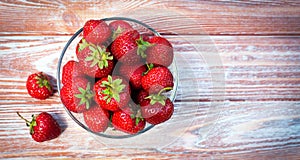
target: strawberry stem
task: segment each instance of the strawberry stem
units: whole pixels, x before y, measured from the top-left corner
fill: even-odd
[[[37,125],[36,120],[35,120],[36,118],[33,114],[32,117],[32,121],[29,121],[19,114],[19,112],[17,112],[18,116],[22,119],[25,120],[26,124],[26,126],[29,126],[30,128],[30,134],[33,134],[34,132],[33,127]]]
[[[165,105],[165,101],[167,98],[166,96],[162,95],[161,94],[165,91],[171,90],[174,88],[170,87],[167,87],[162,89],[156,94],[152,94],[146,97],[145,99],[150,99],[150,104],[152,105],[158,102],[159,103],[163,105]]]
[[[150,63],[146,63],[147,69],[145,72],[144,71],[142,75],[146,75],[154,66],[152,63],[148,64]]]
[[[19,117],[24,120],[25,120],[26,124],[31,124],[29,123],[31,122],[26,119],[21,115],[20,114],[19,112],[16,112]]]
[[[167,87],[162,89],[158,92],[158,95],[162,95],[160,94],[164,92],[164,91],[168,91],[174,89],[171,87]]]

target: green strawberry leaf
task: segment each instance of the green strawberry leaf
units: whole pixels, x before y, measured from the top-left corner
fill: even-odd
[[[143,58],[146,58],[147,56],[145,52],[149,46],[150,47],[154,45],[146,41],[144,41],[142,36],[140,36],[140,37],[137,41],[136,39],[136,43],[138,47],[137,51],[137,55],[139,55]]]
[[[172,87],[167,87],[162,89],[156,94],[152,94],[146,97],[146,99],[150,99],[150,104],[153,105],[156,103],[159,103],[163,105],[164,107],[167,97],[161,94],[164,92],[170,90],[172,90]]]
[[[165,99],[166,101],[167,97],[163,95],[153,94],[149,95],[151,96],[146,97],[146,99],[150,99],[150,104],[153,105],[156,103],[160,103],[161,105],[165,105]]]
[[[83,37],[81,44],[80,42],[79,45],[78,51],[81,51],[90,45],[89,44]]]
[[[79,105],[85,104],[87,110],[88,109],[90,108],[90,104],[92,99],[94,95],[94,94],[90,87],[90,83],[88,83],[86,89],[84,89],[80,87],[78,89],[80,93],[80,94],[73,95],[75,96],[75,97],[80,99]]]
[[[90,67],[94,67],[96,65],[101,69],[109,67],[108,66],[108,60],[113,60],[113,57],[110,52],[107,52],[105,47],[101,48],[101,46],[97,46],[93,44],[90,44],[83,39],[82,44],[79,45],[83,47],[81,48],[89,47],[90,52],[91,51],[87,57],[86,56],[85,61],[92,61]]]
[[[117,30],[113,31],[112,40],[114,40],[125,30],[119,26],[118,26]]]
[[[104,98],[108,104],[110,102],[112,98],[116,100],[118,102],[120,102],[120,93],[123,92],[123,91],[126,86],[127,85],[122,84],[122,79],[117,79],[113,80],[111,76],[109,75],[107,79],[109,80],[105,81],[102,81],[101,87],[107,87],[101,92],[106,95]]]
[[[40,73],[34,78],[38,81],[36,82],[40,88],[45,87],[50,91],[52,90],[51,85],[46,75],[45,76],[42,72]]]
[[[85,59],[85,61],[90,61],[94,59],[94,57],[92,56],[87,56]]]

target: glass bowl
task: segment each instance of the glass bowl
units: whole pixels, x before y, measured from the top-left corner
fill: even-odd
[[[60,96],[60,91],[62,87],[62,68],[69,60],[73,60],[77,61],[76,54],[75,50],[77,45],[83,36],[82,31],[83,33],[83,28],[81,28],[70,38],[63,49],[58,61],[57,74],[57,82],[58,92]],[[82,113],[75,113],[70,111],[64,106],[65,109],[69,116],[80,126],[87,131],[95,135],[107,138],[119,139],[132,137],[146,132],[155,126],[147,123],[144,129],[139,132],[135,134],[128,134],[121,131],[115,130],[109,126],[105,132],[95,132],[91,131],[85,123]],[[144,34],[150,36],[161,36],[157,31],[146,24],[137,20],[129,18],[121,17],[112,17],[108,18],[101,19],[108,24],[116,20],[122,20],[127,22],[135,29],[141,34]],[[173,90],[167,92],[166,96],[168,96],[173,103],[176,97],[176,93],[178,84],[178,75],[175,57],[174,58],[173,63],[168,67],[172,73],[174,78],[174,85]],[[176,114],[175,110],[173,114]]]

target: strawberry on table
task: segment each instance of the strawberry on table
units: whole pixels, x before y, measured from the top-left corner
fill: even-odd
[[[102,44],[106,41],[111,37],[112,32],[110,28],[106,23],[105,21],[101,20],[95,20],[91,19],[93,20],[89,20],[84,24],[83,31],[83,37],[89,42],[95,44]]]
[[[77,113],[81,113],[89,109],[93,101],[94,94],[92,88],[93,83],[91,82],[87,79],[83,77],[77,77],[73,79],[73,81],[74,83],[66,85],[63,86],[60,91],[60,95],[62,103],[63,103],[68,110]]]
[[[41,72],[36,72],[38,73],[34,73],[28,76],[26,83],[26,88],[28,92],[29,95],[34,98],[43,100],[49,97],[53,94],[53,88],[51,83],[50,82],[49,78],[45,73]]]
[[[109,75],[110,76],[101,79],[95,83],[94,88],[95,97],[94,98],[97,103],[103,108],[110,111],[116,111],[125,106],[126,106],[130,99],[130,92],[131,94],[130,88],[128,82],[123,77],[117,76],[113,76],[113,77]]]
[[[174,55],[173,50],[173,48],[170,42],[165,38],[158,36],[154,36],[149,39],[148,42],[151,43],[151,46],[147,48],[146,52],[147,58],[146,56],[146,61],[147,63],[151,63],[157,65],[165,66],[167,67],[172,63]]]
[[[173,75],[172,74],[168,68],[163,66],[153,67],[154,66],[149,64],[148,66],[148,70],[145,75],[144,74],[141,80],[142,86],[142,88],[145,90],[150,93],[158,92],[162,89],[167,87],[171,87],[171,89],[174,85],[173,79]]]
[[[89,129],[94,132],[103,132],[108,128],[109,120],[109,113],[108,111],[103,109],[96,104],[93,105],[95,106],[90,106],[92,107],[88,110],[84,112],[83,111],[84,120]]]
[[[37,142],[42,142],[50,140],[58,137],[61,133],[61,129],[59,125],[55,119],[48,113],[47,112],[43,112],[37,115],[32,115],[32,120],[30,121],[27,120],[20,115],[19,112],[17,112],[18,116],[22,119],[26,121],[26,124],[29,128],[30,126],[30,133],[33,139]]]
[[[112,71],[114,67],[114,64],[113,57],[109,51],[102,45],[95,45],[91,43],[89,43],[84,39],[82,39],[79,43],[77,48],[78,50],[76,51],[79,62],[80,68],[83,73],[91,77],[100,78],[108,76]]]
[[[109,26],[111,29],[113,33],[112,36],[112,40],[114,40],[119,35],[124,32],[129,30],[133,30],[132,26],[128,23],[125,21],[121,20],[117,20],[112,22],[109,24]]]

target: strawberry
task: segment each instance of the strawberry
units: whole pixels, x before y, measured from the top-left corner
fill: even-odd
[[[108,40],[111,36],[112,32],[110,28],[106,23],[105,21],[101,20],[89,20],[84,24],[83,31],[83,36],[86,40],[87,41],[94,44],[101,44]]]
[[[93,106],[88,110],[84,112],[83,111],[84,120],[86,124],[89,128],[91,131],[96,132],[103,132],[108,128],[109,120],[109,115],[108,111],[103,109],[97,105],[96,104]]]
[[[152,63],[156,65],[160,65],[168,67],[171,63],[172,63],[174,54],[173,52],[173,48],[170,42],[166,39],[162,37],[158,36],[154,36],[149,39],[148,42],[152,44],[152,46],[148,47],[146,51],[147,58],[146,59],[147,63]]]
[[[141,64],[125,65],[120,65],[119,68],[119,74],[123,76],[127,79],[128,79],[131,86],[133,90],[138,90],[142,88],[141,80],[143,75],[143,73],[147,71],[147,69],[146,65],[144,65],[140,63]]]
[[[103,46],[95,45],[91,43],[89,43],[84,39],[83,38],[79,44],[78,43],[77,58],[79,59],[79,63],[81,67],[81,71],[87,75],[91,77],[100,78],[108,76],[112,71],[114,67],[113,57],[109,51]]]
[[[92,83],[87,80],[86,78],[82,77],[77,77],[72,80],[76,83],[74,83],[67,85],[65,85],[61,88],[60,95],[62,102],[68,110],[77,113],[81,113],[88,109],[89,109],[93,99],[94,94],[92,89]]]
[[[48,113],[47,112],[43,112],[35,116],[36,115],[32,115],[32,120],[30,121],[24,118],[17,112],[18,116],[22,119],[26,121],[26,125],[30,127],[30,133],[33,139],[37,142],[42,142],[50,140],[58,137],[61,133],[62,132],[60,127],[56,120]]]
[[[141,112],[146,121],[147,122],[154,125],[162,123],[170,119],[174,111],[174,106],[171,100],[165,96],[160,94],[164,91],[171,89],[172,88],[166,88],[162,89],[159,93],[155,94],[151,94],[143,99],[144,100],[140,99]],[[142,96],[145,96],[145,93],[142,93]]]
[[[112,124],[115,129],[125,132],[125,133],[134,134],[144,129],[145,125],[145,120],[142,118],[135,115],[134,114],[129,108],[124,108],[124,109],[114,112],[112,116]]]
[[[141,80],[142,86],[143,89],[150,93],[152,93],[156,92],[156,93],[162,89],[168,87],[173,87],[174,85],[173,80],[173,76],[169,69],[168,68],[163,66],[153,67],[153,65],[148,65],[148,70],[143,76]]]
[[[62,83],[63,85],[67,85],[69,83],[73,83],[73,78],[78,77],[84,76],[79,67],[79,63],[73,60],[68,61],[63,67],[62,70]]]
[[[121,20],[117,20],[112,22],[109,24],[110,29],[111,27],[112,33],[113,31],[112,38],[113,40],[120,35],[120,34],[129,30],[133,30],[132,26],[128,23],[125,21]]]
[[[111,51],[113,55],[118,61],[123,63],[126,64],[135,64],[141,62],[142,58],[145,57],[145,53],[144,53],[147,48],[148,45],[150,45],[148,42],[144,41],[137,30],[130,30],[125,32],[124,32],[115,39],[111,45]]]
[[[131,93],[129,85],[127,81],[123,78],[119,76],[115,76],[113,77],[109,75],[110,76],[101,79],[96,82],[94,86],[95,97],[94,98],[98,105],[107,110],[112,111],[116,111],[125,106],[126,106],[130,99],[130,93]]]
[[[51,83],[50,82],[49,78],[46,74],[42,72],[37,72],[39,73],[34,73],[28,76],[26,83],[26,88],[28,92],[29,95],[34,98],[43,100],[49,97],[53,94],[53,88]]]

